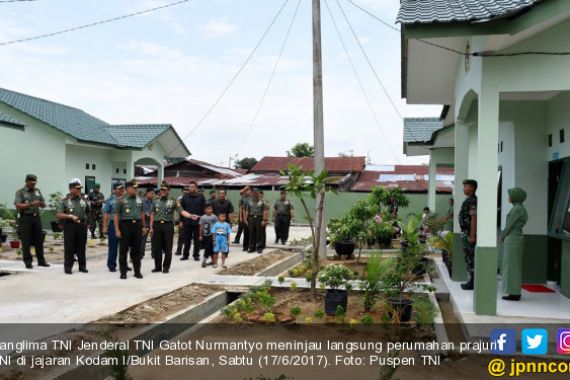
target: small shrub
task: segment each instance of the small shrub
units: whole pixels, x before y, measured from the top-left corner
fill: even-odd
[[[283,284],[285,280],[286,279],[282,276],[279,276],[278,279],[279,284]]]
[[[298,286],[298,285],[295,281],[291,281],[290,286],[292,290],[296,290]]]
[[[312,280],[312,272],[308,271],[307,273],[306,271],[305,277],[307,282],[311,282]]]
[[[341,305],[337,305],[335,312],[335,316],[337,320],[338,323],[343,323],[344,321],[345,314],[345,310]]]
[[[263,316],[262,319],[263,321],[268,322],[274,322],[276,321],[276,317],[274,313],[270,312],[266,312]]]
[[[291,315],[295,316],[295,317],[299,315],[301,312],[301,308],[299,306],[295,306],[290,309],[290,311]]]
[[[314,317],[319,319],[323,319],[325,316],[325,311],[322,309],[317,309],[314,314]]]
[[[360,323],[359,322],[359,321],[353,318],[349,320],[349,325],[352,329],[353,328]]]
[[[362,315],[361,322],[362,323],[366,325],[371,325],[373,322],[373,318],[369,315],[367,314],[363,316]]]
[[[306,317],[305,319],[305,323],[310,324],[314,321],[313,320],[311,317]]]

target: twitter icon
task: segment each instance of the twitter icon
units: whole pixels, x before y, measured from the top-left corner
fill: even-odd
[[[524,329],[522,332],[522,350],[523,354],[534,355],[542,355],[547,354],[548,348],[548,332],[544,329]]]

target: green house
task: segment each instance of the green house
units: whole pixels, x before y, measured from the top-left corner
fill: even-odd
[[[159,168],[159,177],[163,178],[163,168],[168,157],[187,157],[190,153],[171,124],[111,125],[79,109],[12,91],[0,88],[0,171],[2,175],[0,190],[0,204],[6,203],[11,208],[16,190],[23,186],[25,175],[31,173],[38,175],[38,186],[46,196],[59,191],[65,194],[70,178],[80,178],[87,190],[96,182],[101,183],[101,191],[108,197],[112,187],[112,183],[133,178],[136,165],[151,165]]]
[[[440,105],[445,107],[439,119],[440,127],[431,131],[427,139],[414,145],[413,130],[409,137],[408,154],[430,154],[430,167],[452,163],[455,169],[455,216],[463,200],[462,181],[466,178],[473,178],[479,181],[478,235],[473,310],[478,315],[495,315],[497,311],[497,272],[500,255],[498,233],[504,226],[509,207],[507,189],[517,186],[528,191],[527,208],[531,218],[525,228],[524,283],[556,282],[561,293],[570,298],[570,141],[566,135],[570,120],[570,0],[524,0],[514,1],[492,0],[402,0],[398,20],[402,27],[402,95],[409,104]],[[463,281],[466,276],[457,223],[453,265],[453,281]]]

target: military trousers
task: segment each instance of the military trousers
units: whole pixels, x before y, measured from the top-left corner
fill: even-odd
[[[140,252],[142,241],[142,226],[140,220],[121,220],[119,225],[120,227],[121,237],[119,245],[119,261],[120,273],[126,275],[128,266],[127,259],[127,255],[130,250],[130,257],[133,264],[134,273],[139,275],[141,268],[141,261]]]
[[[26,265],[31,265],[33,261],[33,258],[31,254],[31,246],[35,246],[35,252],[38,263],[45,263],[43,244],[43,237],[42,222],[38,214],[30,215],[24,215],[26,214],[20,216],[19,221],[19,237],[22,243],[22,248],[23,260]]]
[[[248,248],[250,251],[264,249],[264,227],[262,226],[263,216],[261,215],[250,215],[248,218],[248,232],[249,244]]]
[[[474,279],[473,275],[474,271],[475,259],[475,252],[476,244],[473,244],[469,243],[469,239],[468,236],[463,236],[463,247],[465,259],[467,270],[468,272],[471,276],[470,280]]]
[[[153,226],[152,247],[152,254],[154,258],[155,265],[155,269],[160,270],[169,270],[171,265],[174,234],[174,222],[156,221]]]
[[[278,214],[275,220],[275,224],[276,242],[281,241],[284,243],[286,243],[288,239],[291,220],[290,215],[282,214]]]
[[[87,231],[87,226],[84,221],[78,223],[71,221],[66,221],[63,226],[64,242],[64,269],[67,271],[71,271],[75,261],[75,256],[77,256],[78,265],[80,269],[86,269],[86,253]]]
[[[100,238],[103,238],[103,218],[102,209],[100,208],[93,208],[90,214],[89,219],[89,226],[92,237],[95,237],[95,231],[98,225],[99,230],[99,234]]]

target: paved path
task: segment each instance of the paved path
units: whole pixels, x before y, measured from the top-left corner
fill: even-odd
[[[143,280],[135,279],[130,271],[128,280],[119,280],[119,272],[111,273],[106,269],[106,257],[102,256],[88,260],[89,274],[78,273],[76,265],[74,275],[64,275],[62,264],[54,264],[49,268],[39,268],[35,266],[33,270],[24,270],[22,262],[0,261],[0,271],[18,272],[16,274],[0,277],[0,323],[82,323],[89,322],[120,311],[151,298],[156,297],[194,282],[198,282],[219,270],[211,267],[201,268],[200,263],[192,260],[180,261],[178,256],[174,256],[170,274],[150,273],[155,266],[148,253],[143,260],[142,268]],[[260,256],[256,254],[248,254],[241,251],[238,246],[231,246],[229,266]],[[291,232],[292,238],[307,237],[311,232],[306,228],[294,227]],[[268,243],[274,239],[273,229],[268,228]]]

